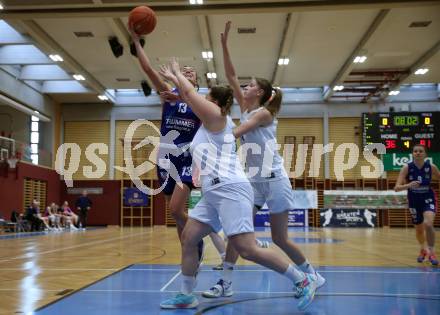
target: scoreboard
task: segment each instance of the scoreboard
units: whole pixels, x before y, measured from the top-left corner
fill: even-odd
[[[440,112],[389,112],[385,113],[362,113],[363,139],[363,146],[372,143],[383,143],[388,152],[409,152],[415,144],[421,144],[428,148],[429,152],[440,152]]]

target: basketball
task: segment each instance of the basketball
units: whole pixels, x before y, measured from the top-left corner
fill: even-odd
[[[129,15],[129,24],[138,35],[146,35],[151,33],[155,28],[157,21],[155,12],[150,8],[146,6],[138,6],[131,11]]]

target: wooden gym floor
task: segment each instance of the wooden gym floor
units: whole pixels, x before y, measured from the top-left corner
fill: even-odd
[[[0,314],[32,314],[37,309],[118,271],[130,265],[171,265],[178,271],[180,260],[180,248],[175,228],[158,227],[150,228],[126,228],[111,227],[91,229],[81,232],[55,232],[39,235],[28,235],[23,233],[14,238],[6,234],[0,236],[1,251],[0,258]],[[289,234],[299,245],[310,261],[319,268],[326,266],[384,267],[421,267],[415,260],[418,250],[413,229],[384,228],[370,229],[333,229],[327,228],[321,229],[311,228],[309,229],[290,229]],[[208,238],[204,265],[217,265],[220,261],[219,256]],[[265,239],[270,237],[270,230],[257,231],[257,237]],[[431,268],[429,264],[424,263],[425,270],[439,271],[439,268]],[[159,309],[157,300],[155,304],[147,307],[151,309]],[[254,265],[240,259],[239,265]],[[440,291],[438,284],[433,291]],[[440,296],[440,292],[430,292],[436,295]],[[437,240],[440,236],[437,231]]]

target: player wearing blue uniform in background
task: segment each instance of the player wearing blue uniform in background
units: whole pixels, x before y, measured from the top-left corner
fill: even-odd
[[[193,187],[192,180],[192,159],[188,150],[189,146],[201,124],[200,120],[186,103],[180,99],[178,92],[165,82],[155,69],[152,68],[149,60],[139,41],[139,36],[129,27],[130,33],[136,48],[137,56],[144,71],[151,81],[162,100],[162,113],[160,145],[158,152],[157,170],[160,186],[164,185],[163,191],[172,215],[176,222],[179,239],[181,239],[181,234],[188,219],[188,215],[185,211],[190,192]],[[193,67],[184,66],[181,73],[191,82],[194,87],[197,83],[197,75]],[[203,240],[199,244],[199,260],[202,260],[203,250]],[[176,146],[183,150],[175,150]]]
[[[422,145],[414,145],[412,154],[413,156],[413,161],[404,166],[401,170],[395,186],[395,191],[408,190],[408,206],[412,216],[413,223],[416,229],[416,236],[421,248],[417,261],[420,263],[424,261],[427,256],[432,265],[438,265],[438,260],[435,255],[434,249],[435,239],[434,219],[437,207],[437,199],[434,192],[430,186],[432,175],[440,179],[440,172],[436,165],[430,163],[429,160],[424,161],[427,156],[426,148]]]

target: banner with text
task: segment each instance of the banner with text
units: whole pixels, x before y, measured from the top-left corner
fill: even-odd
[[[377,227],[377,214],[375,210],[363,209],[320,209],[320,225],[323,227]]]
[[[296,209],[294,210],[289,210],[288,219],[288,227],[308,227],[308,210],[304,209]],[[264,207],[257,212],[254,219],[254,227],[270,227],[270,220],[269,209],[266,207]]]
[[[138,189],[136,188],[124,188],[123,198],[124,196],[123,202],[124,206],[133,207],[143,207],[148,206],[148,200],[149,202],[148,196]]]
[[[392,190],[381,191],[359,190],[324,190],[324,208],[349,209],[408,209],[407,200],[407,191],[396,192]]]
[[[384,170],[387,171],[400,171],[401,168],[406,164],[412,161],[412,154],[410,153],[393,153],[391,154],[384,154],[383,157]],[[432,163],[436,165],[440,165],[440,153],[432,153],[430,152],[427,159]]]
[[[194,208],[201,198],[202,195],[201,190],[197,189],[192,189],[191,192],[190,196],[189,201],[188,211],[190,211]]]

